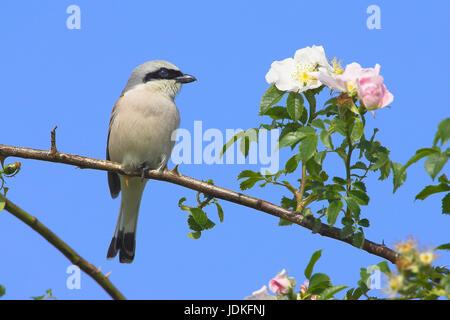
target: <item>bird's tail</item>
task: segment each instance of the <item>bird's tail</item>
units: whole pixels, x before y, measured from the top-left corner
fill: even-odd
[[[140,203],[147,179],[142,180],[140,177],[128,177],[120,176],[120,181],[122,193],[120,209],[115,231],[107,253],[107,258],[110,259],[114,258],[119,251],[119,261],[122,263],[130,263],[133,261],[135,254],[135,244],[137,224]]]

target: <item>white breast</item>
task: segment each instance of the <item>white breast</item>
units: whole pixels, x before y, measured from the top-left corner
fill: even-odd
[[[145,163],[150,168],[156,169],[161,166],[165,166],[170,157],[174,142],[170,140],[174,130],[178,128],[180,120],[178,109],[170,96],[163,94],[159,91],[152,90],[148,86],[140,85],[126,92],[119,100],[116,105],[116,109],[113,115],[113,120],[111,124],[109,142],[108,148],[111,160],[122,163],[128,169],[136,169]]]

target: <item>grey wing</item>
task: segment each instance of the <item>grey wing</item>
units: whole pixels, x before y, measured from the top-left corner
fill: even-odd
[[[114,200],[119,194],[121,190],[120,181],[118,174],[113,172],[108,172],[108,183],[110,191],[111,196]],[[114,117],[116,106],[113,109],[110,121],[110,125],[109,125],[107,142],[106,151],[106,160],[110,161],[109,148],[109,139],[110,135],[111,125],[114,119]]]

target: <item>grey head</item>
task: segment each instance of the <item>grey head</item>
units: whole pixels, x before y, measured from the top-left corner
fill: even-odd
[[[177,93],[183,83],[188,83],[198,80],[193,76],[182,73],[176,66],[169,62],[161,60],[153,60],[144,63],[138,66],[133,70],[127,83],[122,93],[123,94],[135,87],[142,84],[154,85],[156,86],[170,88],[176,91]]]

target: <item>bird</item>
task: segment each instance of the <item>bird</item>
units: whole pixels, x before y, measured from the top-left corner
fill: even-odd
[[[141,199],[148,179],[144,179],[144,174],[148,169],[166,170],[174,144],[172,133],[178,128],[180,121],[180,115],[174,100],[183,85],[197,80],[194,76],[182,73],[176,66],[169,62],[161,60],[152,60],[137,66],[132,72],[125,86],[112,111],[109,126],[106,153],[107,160],[121,163],[123,170],[141,170],[142,177],[131,177],[111,172],[107,173],[109,189],[112,199],[117,198],[122,191],[119,213],[114,233],[107,252],[107,259],[113,259],[119,252],[119,263],[132,263],[135,256],[137,223]]]

